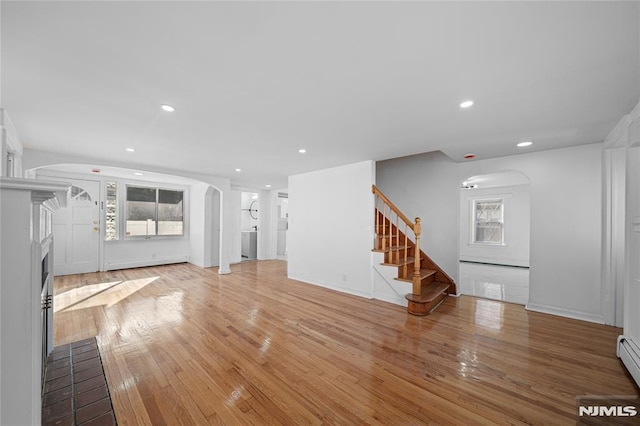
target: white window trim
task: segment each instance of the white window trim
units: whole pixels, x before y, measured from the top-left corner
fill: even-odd
[[[145,182],[127,180],[125,181],[118,181],[118,193],[117,197],[119,218],[117,225],[120,238],[116,240],[104,241],[107,243],[113,243],[119,241],[169,240],[184,239],[189,239],[189,187],[150,182]],[[151,188],[159,190],[183,191],[183,231],[182,235],[135,235],[137,236],[126,235],[127,207],[127,188],[130,186],[145,188]]]

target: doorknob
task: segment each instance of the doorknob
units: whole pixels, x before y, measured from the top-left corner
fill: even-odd
[[[97,227],[93,227],[93,231],[97,231],[100,229]]]
[[[97,224],[100,222],[96,220],[95,221],[94,219],[93,224]]]

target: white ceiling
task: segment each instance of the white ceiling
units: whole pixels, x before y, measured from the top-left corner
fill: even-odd
[[[1,105],[9,113],[26,147],[129,163],[142,170],[145,164],[228,177],[237,185],[257,188],[286,186],[286,176],[369,159],[380,160],[440,149],[458,162],[467,151],[475,153],[478,159],[520,153],[514,143],[524,140],[535,141],[529,151],[600,142],[624,114],[628,113],[640,98],[640,39],[638,2],[167,2],[21,2],[1,1]],[[466,98],[477,101],[471,109],[461,110],[457,105]],[[174,114],[159,110],[162,102],[176,106]],[[125,153],[125,147],[135,147],[136,153]]]

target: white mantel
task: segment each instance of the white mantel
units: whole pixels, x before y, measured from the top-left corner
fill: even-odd
[[[48,328],[51,328],[52,310],[42,311],[42,297],[52,295],[53,272],[51,268],[43,281],[43,258],[49,253],[49,269],[53,264],[53,239],[51,231],[51,214],[62,203],[66,203],[66,195],[69,185],[65,183],[1,177],[0,182],[0,425],[39,425],[41,421],[41,396],[43,345],[48,353],[52,348],[52,337],[44,346],[42,330],[44,317],[50,318]]]

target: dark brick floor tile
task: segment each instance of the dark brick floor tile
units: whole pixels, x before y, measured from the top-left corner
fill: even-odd
[[[74,348],[78,348],[78,347],[87,345],[91,344],[96,345],[96,341],[95,337],[91,337],[93,338],[88,338],[83,340],[71,343],[71,347]]]
[[[56,361],[70,357],[70,352],[69,350],[63,351],[57,351],[56,353],[55,349],[49,356],[51,361]]]
[[[73,377],[75,383],[79,383],[81,382],[97,376],[104,375],[103,370],[101,364],[75,373]]]
[[[108,391],[106,385],[102,386],[83,393],[76,394],[75,399],[75,403],[76,409],[80,408],[87,405],[91,404],[105,398],[109,397]]]
[[[64,376],[59,378],[51,380],[52,381],[47,381],[45,385],[45,393],[53,391],[64,388],[71,385],[71,376]]]
[[[74,356],[83,353],[91,351],[97,351],[97,345],[86,345],[75,348],[72,349],[72,353]]]
[[[81,426],[116,426],[117,424],[113,412],[110,412],[103,415],[93,419],[81,424]]]
[[[73,390],[71,386],[45,393],[43,397],[43,408],[48,406],[66,399],[71,399]]]
[[[56,361],[51,362],[47,362],[47,369],[56,369],[60,368],[69,367],[70,365],[70,358],[67,357]]]
[[[90,359],[78,362],[74,362],[74,371],[77,375],[77,373],[86,369],[102,365],[101,360],[98,356],[94,358],[90,358]]]
[[[47,382],[65,376],[70,376],[71,374],[71,370],[70,366],[60,368],[56,369],[47,368],[46,375],[46,380]]]
[[[105,379],[103,375],[97,376],[82,382],[76,384],[75,389],[76,395],[86,392],[98,387],[105,385]]]
[[[72,403],[71,399],[67,399],[61,401],[42,408],[42,419],[46,419],[47,421],[52,420],[60,419],[69,415],[72,415],[73,411]]]
[[[69,415],[62,418],[49,420],[44,418],[43,417],[42,422],[41,421],[42,426],[75,426],[74,423],[74,419],[73,415]]]
[[[89,405],[83,407],[76,410],[76,420],[78,424],[82,424],[88,421],[98,417],[112,411],[111,402],[108,397],[99,401]]]
[[[64,345],[60,345],[53,348],[52,353],[53,354],[66,353],[68,354],[70,350],[71,346],[70,344],[66,344]]]
[[[78,354],[73,356],[74,363],[75,363],[87,360],[93,358],[99,358],[99,354],[98,350],[92,350],[94,351],[89,351]]]

